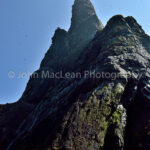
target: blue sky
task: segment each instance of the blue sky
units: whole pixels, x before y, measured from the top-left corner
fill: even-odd
[[[71,13],[71,7],[74,0],[11,0],[0,0],[0,70],[0,103],[8,103],[13,102],[19,99],[23,92],[26,86],[28,80],[28,76],[21,79],[16,78],[20,72],[31,73],[39,68],[40,63],[51,43],[51,38],[53,35],[56,28],[59,27],[69,30],[68,29],[70,25]],[[91,0],[93,3],[96,10],[98,16],[103,23],[105,25],[108,20],[114,15],[119,14],[126,16],[131,16],[135,17],[142,26],[145,31],[150,35],[150,0],[124,0],[126,1],[118,0]],[[8,74],[9,70],[15,72],[16,76],[12,79],[8,78]]]

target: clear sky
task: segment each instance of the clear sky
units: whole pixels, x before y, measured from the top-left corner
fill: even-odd
[[[51,38],[53,35],[56,28],[59,27],[69,30],[68,29],[70,25],[71,13],[71,7],[74,0],[0,0],[0,103],[8,103],[13,102],[19,99],[23,92],[26,86],[26,84],[29,78],[27,74],[23,79],[19,79],[16,77],[20,72],[23,73],[24,72],[28,74],[31,73],[39,68],[40,63],[51,43]],[[114,15],[121,14],[125,16],[131,16],[135,17],[142,26],[145,31],[150,35],[150,0],[91,0],[93,3],[99,18],[103,23],[105,25],[108,20]],[[14,71],[16,75],[13,79],[8,77],[8,72]]]

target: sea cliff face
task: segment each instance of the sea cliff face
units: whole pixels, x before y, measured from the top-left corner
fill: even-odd
[[[68,31],[58,28],[52,40],[52,44],[42,61],[40,68],[36,72],[39,78],[31,76],[25,91],[19,101],[13,104],[0,105],[0,150],[134,150],[150,150],[150,72],[149,68],[150,60],[150,37],[146,34],[142,28],[133,17],[124,17],[120,15],[115,16],[110,19],[104,28],[102,24],[97,17],[93,6],[89,0],[76,0],[73,6],[71,27]],[[48,72],[55,74],[62,72],[63,75],[59,78],[43,78],[43,72]],[[69,72],[72,76],[68,76]]]

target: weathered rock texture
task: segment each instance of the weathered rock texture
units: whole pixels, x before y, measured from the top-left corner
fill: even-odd
[[[17,103],[6,105],[0,105],[0,150],[134,150],[150,150],[150,73],[149,69],[150,57],[150,38],[143,30],[133,17],[124,17],[120,15],[112,17],[104,28],[102,24],[97,17],[94,8],[89,0],[75,0],[73,7],[72,21],[71,26],[68,32],[58,28],[56,31],[52,41],[52,44],[41,64],[40,68],[36,73],[38,76],[32,76],[29,81],[21,99]],[[43,71],[57,72],[61,70],[65,73],[70,72],[81,73],[81,78],[67,78],[53,79],[43,78]],[[86,71],[91,73],[85,76]],[[99,76],[95,77],[92,73],[94,73]]]

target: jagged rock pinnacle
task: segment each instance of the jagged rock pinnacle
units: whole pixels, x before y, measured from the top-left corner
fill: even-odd
[[[150,149],[150,75],[150,38],[142,29],[135,19],[131,17],[124,18],[123,16],[119,15],[112,17],[105,27],[100,33],[96,31],[102,29],[102,25],[98,19],[90,0],[75,0],[73,7],[72,23],[69,32],[59,28],[56,31],[52,40],[52,44],[43,61],[39,70],[31,76],[24,93],[18,102],[12,104],[0,105],[0,150],[59,150],[63,149],[70,150],[105,150],[121,150],[125,149],[130,150],[146,150]]]
[[[71,25],[69,31],[68,30],[69,40],[70,46],[72,51],[80,52],[81,49],[86,46],[89,41],[93,39],[97,31],[102,30],[103,28],[103,26],[101,22],[98,18],[96,14],[95,10],[90,0],[75,0],[74,4],[72,7],[72,14]]]
[[[79,27],[79,26],[85,22],[86,22],[91,19],[91,16],[94,20],[95,18],[95,25],[98,29],[102,29],[103,27],[102,23],[99,20],[97,16],[94,8],[90,0],[75,0],[74,4],[72,8],[72,13],[71,26],[69,30],[69,32],[71,32],[75,29]]]

